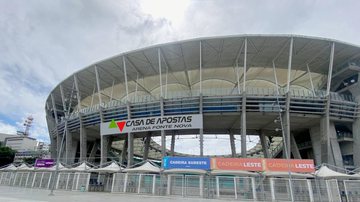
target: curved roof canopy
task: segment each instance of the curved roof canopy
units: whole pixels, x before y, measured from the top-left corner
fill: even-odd
[[[216,88],[223,88],[237,90],[238,83],[243,82],[243,71],[245,51],[245,41],[247,41],[246,58],[247,73],[246,82],[248,87],[272,87],[275,83],[273,67],[275,67],[279,86],[286,84],[289,61],[290,45],[293,39],[291,70],[291,88],[310,89],[309,74],[313,77],[315,88],[321,88],[329,70],[330,53],[332,44],[334,44],[334,52],[333,73],[340,72],[348,62],[360,60],[360,48],[350,44],[329,39],[290,35],[242,35],[236,36],[205,38],[182,41],[158,45],[123,53],[95,63],[73,74],[60,83],[52,92],[56,106],[62,109],[61,88],[65,97],[69,97],[71,93],[78,89],[82,105],[89,106],[91,102],[99,102],[97,96],[91,97],[96,91],[99,86],[103,102],[109,101],[110,95],[113,100],[122,100],[126,94],[125,81],[125,70],[128,86],[129,97],[135,96],[160,94],[163,90],[165,95],[180,91],[195,91],[199,89],[200,75],[200,64],[202,75],[202,87],[204,91]],[[51,100],[49,95],[47,102],[51,107]],[[97,87],[97,77],[100,83]]]

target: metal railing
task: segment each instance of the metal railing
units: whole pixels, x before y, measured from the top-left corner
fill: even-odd
[[[79,191],[95,191],[88,188],[94,185],[101,186],[101,189],[95,190],[116,193],[141,194],[164,196],[177,196],[195,198],[210,198],[239,200],[266,201],[299,201],[339,201],[347,199],[347,201],[360,201],[360,180],[344,180],[342,181],[334,179],[298,179],[274,178],[230,176],[223,176],[187,174],[161,174],[129,173],[110,173],[106,174],[100,173],[92,178],[88,172],[61,172],[55,181],[50,180],[52,176],[51,172],[18,171],[4,171],[0,173],[0,185],[32,188],[49,189],[50,183],[56,183],[56,189],[60,190]]]

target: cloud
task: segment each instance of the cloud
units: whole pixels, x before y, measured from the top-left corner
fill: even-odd
[[[17,128],[9,124],[7,124],[0,120],[0,133],[11,134],[16,134],[17,129],[15,129]]]

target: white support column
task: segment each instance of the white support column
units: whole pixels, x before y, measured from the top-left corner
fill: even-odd
[[[56,181],[56,184],[55,189],[58,189],[59,187],[59,182],[62,175],[62,173],[60,173],[59,172],[58,177]]]
[[[163,97],[163,93],[162,78],[162,74],[161,59],[161,51],[159,47],[158,50],[158,63],[159,73],[159,77],[160,93],[160,97]]]
[[[87,174],[87,182],[91,181],[90,180],[90,175],[92,174],[88,173]],[[89,183],[86,183],[86,189],[84,190],[88,191],[89,189]]]
[[[80,161],[82,161],[86,160],[87,150],[87,145],[86,132],[82,122],[82,115],[80,112],[82,108],[81,105],[81,98],[79,86],[78,81],[77,74],[74,74],[74,82],[76,91],[78,106],[79,115],[80,125],[80,132],[79,136],[80,142]]]
[[[140,194],[141,182],[142,174],[139,174],[138,184],[138,188],[137,193]]]
[[[48,181],[47,189],[49,189],[51,181],[52,181],[51,178],[53,177],[53,173],[51,171],[50,174]]]
[[[107,149],[108,141],[108,137],[106,137],[100,134],[100,138],[101,156],[100,164],[102,165],[103,164],[107,161],[107,153],[108,147]],[[101,109],[102,103],[102,102],[100,82],[98,70],[96,64],[94,67],[95,71],[96,81],[98,95],[99,101],[99,106],[100,118],[101,122],[103,122],[102,107]]]
[[[80,113],[81,107],[81,98],[79,88],[77,74],[74,74],[74,80],[76,92],[78,105],[77,108],[78,106],[78,110]]]
[[[253,194],[253,200],[256,201],[257,201],[257,197],[256,188],[255,178],[253,177],[251,177],[252,190]]]
[[[246,92],[246,82],[247,66],[247,38],[245,38],[244,47],[244,62],[243,67],[244,65],[243,72],[243,89],[242,87],[243,92]]]
[[[199,93],[202,94],[202,41],[200,41],[199,44],[199,72],[200,70],[199,75]]]
[[[134,146],[134,134],[129,132],[127,135],[128,136],[127,139],[128,146],[127,149],[127,167],[130,168],[132,166],[133,162]],[[131,119],[131,109],[130,104],[131,103],[127,102],[127,109],[128,119]]]
[[[93,105],[95,93],[95,88],[96,90],[95,84],[93,90],[91,97],[91,101],[90,105],[92,108]]]
[[[136,80],[135,85],[135,97],[134,95],[135,99],[137,99],[138,83],[139,75],[138,74],[140,73],[137,72]]]
[[[333,64],[334,56],[335,42],[332,42],[330,56],[329,66],[328,75],[327,82],[326,95],[327,97],[330,93],[331,82],[333,70]]]
[[[95,71],[96,80],[98,95],[99,103],[100,107],[102,103],[101,90],[100,85],[100,81],[98,71],[96,64],[94,67]]]
[[[167,195],[170,195],[171,193],[171,177],[170,173],[167,177]]]
[[[199,129],[199,135],[200,151],[200,156],[202,157],[204,154],[204,143],[203,132],[203,128]],[[201,93],[200,92],[199,107],[199,112],[202,116],[203,112],[203,97]]]
[[[123,192],[126,193],[127,186],[128,182],[128,173],[125,174],[124,185]]]
[[[60,83],[60,88],[59,86],[60,90],[60,91],[62,102],[64,112],[66,112],[66,106],[64,93],[62,85]]]
[[[166,70],[165,85],[165,98],[167,98],[168,88],[168,68],[166,65]]]
[[[272,64],[274,74],[274,78],[275,82],[277,95],[280,95],[279,86],[277,76],[275,62],[273,59]]]
[[[112,194],[114,192],[114,188],[116,177],[116,173],[113,173],[112,179],[113,177],[112,181],[111,192]]]
[[[242,101],[241,120],[241,156],[244,158],[246,158],[247,154],[246,141],[247,129],[246,124],[247,126],[246,115],[246,81],[247,63],[247,38],[245,38],[244,45],[244,55],[243,74],[243,84],[242,88],[243,92],[242,93]]]
[[[129,92],[128,87],[127,72],[126,64],[126,60],[125,56],[121,57],[123,58],[123,65],[124,77],[125,81],[126,93],[126,101],[129,101],[128,96]]]
[[[287,94],[290,90],[291,73],[292,66],[292,62],[293,46],[293,42],[294,40],[292,36],[290,42],[289,55],[288,64],[287,85],[287,92],[286,90]]]
[[[275,190],[274,183],[274,179],[273,178],[269,178],[270,185],[271,197],[272,201],[276,201]]]
[[[37,172],[35,172],[33,180],[31,187],[32,188],[34,188],[35,181],[37,176],[37,174],[40,174]]]
[[[316,96],[315,90],[312,78],[309,66],[310,65],[306,64],[307,68],[307,70],[309,77],[310,82],[313,95],[314,96]]]
[[[330,104],[331,100],[330,91],[331,83],[333,68],[334,51],[335,47],[335,43],[333,42],[331,46],[330,57],[328,75],[326,93],[326,107],[324,119],[325,123],[324,133],[321,135],[324,136],[320,139],[322,140],[321,146],[322,144],[322,149],[321,154],[322,152],[322,157],[321,161],[327,163],[334,163],[336,162],[332,161],[333,157],[331,148],[330,137]]]
[[[204,194],[204,175],[200,175],[199,178],[199,185],[200,193],[200,197],[203,198]]]
[[[44,175],[44,172],[42,172],[42,174],[40,182],[39,188],[41,188]]]
[[[58,124],[58,118],[57,111],[55,103],[55,100],[53,95],[51,92],[51,98],[53,111],[54,113],[56,127]],[[56,153],[57,153],[56,157],[57,157],[60,150],[60,146],[61,142],[60,136],[58,132],[58,130],[56,130]]]
[[[152,194],[155,195],[156,191],[156,176],[154,173],[153,177],[152,186]]]
[[[67,177],[65,190],[68,190],[68,186],[70,178],[70,173],[68,173],[68,177]]]
[[[311,180],[307,179],[306,181],[307,181],[308,190],[309,194],[310,202],[314,202],[314,198],[313,191],[311,183]]]
[[[291,200],[291,201],[295,201],[294,196],[293,186],[292,183],[292,179],[290,179],[292,178],[288,179],[290,192]]]
[[[219,176],[216,176],[216,192],[217,198],[220,198],[220,189],[219,180]]]
[[[164,165],[163,159],[166,155],[166,135],[164,130],[159,131],[161,132],[161,154],[162,160],[161,158],[162,164],[162,168]],[[164,116],[164,104],[163,97],[160,97],[160,104],[161,116]]]
[[[234,187],[235,199],[237,199],[238,198],[237,193],[237,177],[235,177],[233,178],[234,182]]]
[[[114,84],[115,80],[113,80],[111,91],[110,98],[110,102],[111,102],[113,98]],[[136,85],[136,87],[137,87],[137,86]]]
[[[239,65],[238,66],[238,62],[236,59],[236,70],[237,82],[238,94],[242,93],[241,92],[240,85],[240,72],[239,74],[240,70]]]

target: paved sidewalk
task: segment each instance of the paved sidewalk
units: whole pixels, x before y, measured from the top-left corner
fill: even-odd
[[[182,201],[191,202],[195,201],[208,202],[216,202],[223,201],[225,200],[206,199],[192,198],[172,197],[168,197],[131,194],[115,194],[107,193],[91,192],[59,191],[55,190],[54,196],[49,196],[50,190],[36,189],[22,188],[16,187],[0,186],[0,201],[5,202],[43,202],[47,201],[56,202],[71,202],[75,201],[82,202],[117,202],[121,201],[130,202],[157,202],[168,201],[177,202]]]

